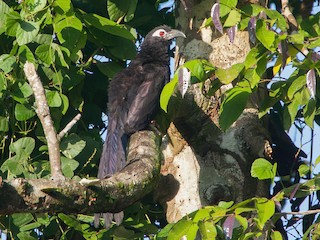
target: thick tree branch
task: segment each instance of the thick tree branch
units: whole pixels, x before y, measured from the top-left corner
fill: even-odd
[[[48,104],[46,98],[45,91],[42,84],[39,76],[37,75],[35,67],[33,63],[26,62],[24,66],[24,72],[29,83],[33,91],[35,97],[36,107],[36,112],[38,116],[43,127],[44,133],[47,141],[49,156],[52,179],[57,180],[63,180],[64,178],[61,170],[60,157],[60,153],[59,142],[57,136],[56,131],[53,125],[53,121],[52,121]]]
[[[20,212],[42,212],[85,213],[90,214],[96,212],[108,211],[109,212],[116,212],[121,211],[153,190],[159,179],[161,158],[160,151],[160,138],[150,131],[142,131],[134,134],[130,139],[128,158],[128,165],[118,173],[107,179],[92,181],[90,185],[84,186],[74,180],[54,181],[47,179],[20,179],[7,180],[0,183],[0,214],[10,214]]]

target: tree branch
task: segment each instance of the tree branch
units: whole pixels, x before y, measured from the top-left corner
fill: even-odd
[[[52,121],[48,104],[46,98],[44,89],[39,76],[37,75],[35,67],[33,63],[26,62],[24,66],[24,72],[28,81],[33,91],[35,97],[36,107],[36,112],[39,119],[43,127],[44,133],[47,141],[49,156],[50,164],[52,179],[55,180],[63,180],[64,178],[61,170],[60,157],[60,153],[59,142],[57,136],[56,131],[53,125],[53,121]]]
[[[282,13],[287,19],[289,23],[293,29],[291,30],[297,30],[298,28],[298,24],[294,16],[291,11],[290,12],[288,0],[281,0],[282,8]]]
[[[64,181],[52,181],[48,179],[16,179],[0,182],[0,214],[10,214],[20,212],[41,212],[86,213],[88,214],[105,211],[112,212],[119,212],[135,202],[153,190],[158,181],[160,174],[161,155],[160,154],[160,137],[149,131],[142,131],[136,133],[131,136],[129,145],[128,162],[125,168],[110,178],[91,182],[90,184],[85,186],[76,181],[67,179]]]
[[[80,120],[81,116],[80,112],[79,114],[78,114],[67,124],[63,130],[59,132],[58,137],[59,142],[69,130]]]

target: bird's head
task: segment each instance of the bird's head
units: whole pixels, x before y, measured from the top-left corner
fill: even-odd
[[[173,38],[180,37],[182,37],[186,38],[185,34],[184,33],[180,31],[175,29],[171,29],[169,26],[163,25],[155,28],[146,35],[145,41],[157,42],[158,41],[166,41],[170,42]]]

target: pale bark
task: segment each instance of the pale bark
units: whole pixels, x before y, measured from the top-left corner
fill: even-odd
[[[0,214],[9,214],[23,212],[42,212],[85,213],[87,214],[104,211],[113,212],[119,212],[132,204],[153,190],[159,178],[161,157],[159,148],[160,146],[160,138],[150,131],[143,131],[133,134],[129,144],[128,163],[124,169],[109,178],[101,180],[81,181],[82,184],[74,180],[66,179],[63,181],[55,181],[47,179],[14,179],[1,181],[0,186]]]
[[[251,164],[256,158],[264,156],[265,145],[268,145],[268,135],[258,116],[258,112],[251,103],[239,119],[224,133],[219,128],[219,107],[224,96],[220,93],[233,86],[223,86],[220,92],[211,97],[206,97],[203,93],[207,88],[201,90],[200,85],[192,85],[183,99],[178,96],[172,97],[169,108],[169,113],[173,122],[168,131],[169,140],[164,142],[163,148],[165,160],[162,169],[163,176],[156,198],[165,206],[168,222],[176,222],[187,214],[203,206],[215,204],[222,200],[227,201],[232,200],[238,202],[254,196],[268,196],[268,184],[264,182],[259,182],[251,177],[250,172]],[[243,62],[250,49],[248,32],[237,32],[234,42],[232,44],[226,34],[222,35],[212,27],[204,28],[198,31],[209,15],[213,2],[206,0],[193,2],[191,11],[185,11],[183,6],[178,7],[176,21],[178,26],[188,37],[178,42],[180,56],[183,60],[176,59],[176,64],[193,59],[206,59],[216,67],[227,68],[234,64]],[[206,85],[210,85],[211,80],[207,80]]]

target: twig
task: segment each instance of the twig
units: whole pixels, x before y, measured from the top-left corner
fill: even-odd
[[[297,212],[287,212],[275,213],[275,215],[282,215],[280,216],[289,215],[307,215],[320,213],[320,209],[316,209],[312,210]]]
[[[292,27],[293,29],[291,30],[297,30],[298,28],[298,24],[294,16],[291,12],[289,8],[289,5],[288,0],[281,0],[282,8],[282,13],[287,19],[289,23]]]
[[[65,127],[63,130],[62,129],[58,135],[58,140],[60,141],[69,130],[80,120],[81,116],[81,115],[79,112]]]
[[[36,108],[36,112],[39,119],[43,127],[44,133],[47,141],[49,156],[50,165],[51,171],[51,175],[53,180],[63,180],[64,178],[61,170],[60,157],[60,153],[59,142],[57,136],[50,113],[48,104],[46,98],[44,89],[39,76],[37,75],[35,67],[33,63],[26,62],[24,66],[24,72],[29,83],[33,91],[35,98]]]

